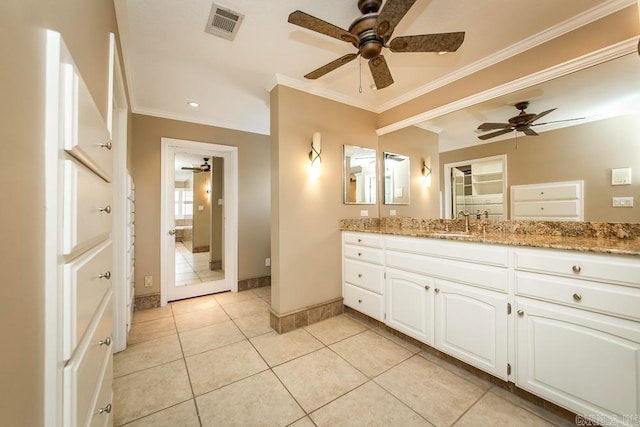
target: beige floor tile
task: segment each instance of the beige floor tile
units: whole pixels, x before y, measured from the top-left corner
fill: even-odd
[[[319,350],[276,367],[273,370],[290,392],[303,408],[308,413],[316,409],[360,385],[366,381],[367,378],[326,347]]]
[[[367,329],[361,324],[344,315],[339,315],[306,327],[304,328],[327,346],[341,340],[357,334]]]
[[[475,403],[485,391],[472,383],[417,355],[405,361],[376,378],[375,382],[391,393],[425,418],[434,425],[450,425]]]
[[[177,331],[181,333],[187,331],[224,322],[229,320],[229,318],[222,308],[218,306],[201,310],[198,311],[174,315]]]
[[[221,323],[179,333],[180,339],[185,356],[190,356],[230,344],[244,340],[246,338],[232,321],[226,321]]]
[[[232,292],[228,291],[230,292],[226,292],[215,294],[214,296],[217,302],[221,305],[225,305],[232,304],[258,298],[254,293],[249,291],[237,292]]]
[[[113,370],[114,377],[118,377],[152,367],[183,358],[182,350],[176,334],[147,341],[136,344],[129,345],[125,351],[115,354]]]
[[[176,265],[175,270],[176,277],[177,276],[184,273],[193,273],[194,271],[193,267],[190,265],[186,263],[178,265]]]
[[[172,302],[171,305],[174,315],[182,314],[209,309],[213,308],[218,306],[218,305],[214,298],[210,295],[200,297],[187,299]]]
[[[315,425],[308,416],[306,416],[289,425],[288,427],[315,427]]]
[[[449,362],[429,353],[425,351],[422,351],[418,354],[422,357],[454,373],[471,382],[482,389],[486,390],[492,387],[492,384],[488,381],[482,378],[463,368],[456,366]]]
[[[184,361],[180,360],[169,363],[114,379],[113,383],[114,403],[114,425],[120,425],[188,400],[193,397],[190,386]]]
[[[145,417],[126,425],[128,427],[174,427],[178,426],[183,427],[199,427],[200,423],[196,409],[194,400],[190,400]]]
[[[511,427],[553,427],[553,424],[548,422],[528,411],[506,400],[499,397],[493,393],[486,393],[456,424],[456,426],[465,427],[474,427],[484,425]]]
[[[261,373],[196,398],[197,403],[203,426],[285,426],[303,417],[304,413],[298,405],[270,370]]]
[[[197,396],[260,372],[269,368],[262,359],[247,340],[185,358],[188,368],[194,393]]]
[[[412,356],[414,354],[384,337],[370,330],[368,330],[329,346],[338,354],[370,378],[378,375]]]
[[[261,298],[270,297],[271,295],[271,286],[264,286],[266,287],[261,287],[253,289],[250,290],[259,297]]]
[[[559,416],[512,393],[497,386],[493,386],[489,392],[494,394],[501,398],[521,407],[555,425],[561,427],[570,427],[576,425],[574,421]]]
[[[128,339],[128,344],[134,344],[161,337],[172,335],[177,333],[173,317],[165,317],[158,319],[132,324]]]
[[[189,281],[187,280],[197,279],[198,277],[194,270],[191,268],[186,272],[176,273],[175,276],[175,281],[178,282]]]
[[[212,280],[219,280],[224,278],[224,273],[223,273],[219,271],[213,271],[206,269],[204,270],[197,270],[196,273],[197,274],[199,278],[203,279]]]
[[[233,320],[247,337],[251,338],[273,331],[270,324],[270,316],[269,312],[261,312],[255,315],[240,318]]]
[[[275,366],[324,347],[323,344],[303,329],[298,329],[284,334],[270,333],[266,334],[250,339],[253,344],[265,360],[271,366]]]
[[[155,320],[161,318],[174,316],[173,315],[170,304],[165,306],[161,307],[148,309],[144,310],[134,311],[133,313],[132,324],[138,323],[151,320]]]
[[[248,299],[248,300],[235,303],[228,304],[223,306],[224,309],[231,318],[234,319],[254,315],[263,312],[268,311],[270,306],[266,302],[259,298]]]
[[[310,415],[314,423],[320,427],[326,426],[330,427],[337,426],[378,426],[382,427],[393,426],[432,426],[427,421],[379,386],[372,382],[368,382],[314,412]]]
[[[401,346],[415,354],[420,352],[422,350],[415,345],[412,344],[406,340],[387,331],[381,328],[376,327],[371,330],[386,338]]]

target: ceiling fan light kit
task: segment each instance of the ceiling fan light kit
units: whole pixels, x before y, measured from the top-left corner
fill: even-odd
[[[204,163],[198,166],[190,167],[183,167],[180,169],[184,170],[188,170],[192,171],[196,173],[204,172],[208,172],[211,171],[211,166],[208,162],[210,158],[206,157],[204,159],[203,157]]]
[[[288,22],[299,26],[352,44],[358,49],[357,53],[348,54],[321,67],[305,75],[306,79],[317,79],[347,63],[353,60],[359,55],[368,60],[370,69],[377,89],[382,89],[391,85],[394,81],[386,61],[381,51],[384,47],[388,48],[393,52],[431,52],[438,53],[455,52],[464,41],[464,32],[403,36],[389,40],[395,28],[417,0],[387,0],[381,11],[382,0],[358,0],[358,7],[362,15],[354,20],[347,31],[343,29],[299,10],[293,12],[289,15]]]

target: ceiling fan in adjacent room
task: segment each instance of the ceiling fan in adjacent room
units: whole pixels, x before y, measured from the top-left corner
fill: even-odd
[[[515,104],[515,108],[521,111],[519,114],[508,119],[508,123],[496,123],[486,122],[478,126],[477,130],[482,131],[499,130],[478,136],[478,138],[484,140],[493,138],[505,134],[516,131],[531,136],[536,136],[539,134],[530,128],[532,126],[547,125],[547,124],[584,119],[584,117],[578,118],[568,119],[542,123],[533,123],[550,113],[556,110],[556,108],[549,109],[538,114],[528,113],[525,111],[529,105],[529,101],[523,101]]]
[[[306,79],[316,79],[355,59],[359,55],[368,60],[370,69],[377,89],[382,89],[394,83],[391,73],[384,57],[381,53],[383,47],[387,47],[393,52],[455,52],[463,42],[465,33],[459,32],[419,35],[401,36],[390,40],[394,29],[417,0],[387,0],[382,10],[378,13],[382,4],[382,0],[358,0],[358,7],[363,15],[355,19],[347,31],[343,29],[299,10],[295,11],[289,15],[288,22],[352,44],[357,48],[358,52],[345,55],[305,75]]]
[[[191,167],[183,167],[180,169],[185,170],[190,170],[196,172],[194,173],[205,172],[209,172],[211,169],[211,165],[208,163],[209,159],[207,156],[207,158],[203,158],[204,162],[204,163],[199,166]]]

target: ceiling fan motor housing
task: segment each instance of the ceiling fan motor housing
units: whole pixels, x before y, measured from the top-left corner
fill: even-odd
[[[375,12],[379,12],[378,11],[382,3],[382,0],[359,0],[358,3],[358,9],[362,12],[360,13],[366,14]]]
[[[367,13],[356,19],[350,26],[348,31],[353,34],[358,36],[359,42],[353,45],[360,50],[360,52],[365,59],[370,59],[380,55],[383,45],[382,41],[373,29],[378,17],[378,13]]]

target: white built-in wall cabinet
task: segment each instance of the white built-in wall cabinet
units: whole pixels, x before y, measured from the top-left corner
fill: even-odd
[[[343,288],[344,304],[428,345],[569,410],[609,425],[627,426],[636,425],[640,412],[640,257],[506,246],[359,232],[343,232]]]
[[[113,160],[110,133],[102,116],[58,33],[47,32],[46,147],[45,161],[47,215],[46,220],[45,371],[45,409],[47,425],[80,426],[112,426],[112,270],[113,262],[112,239],[112,194]]]

